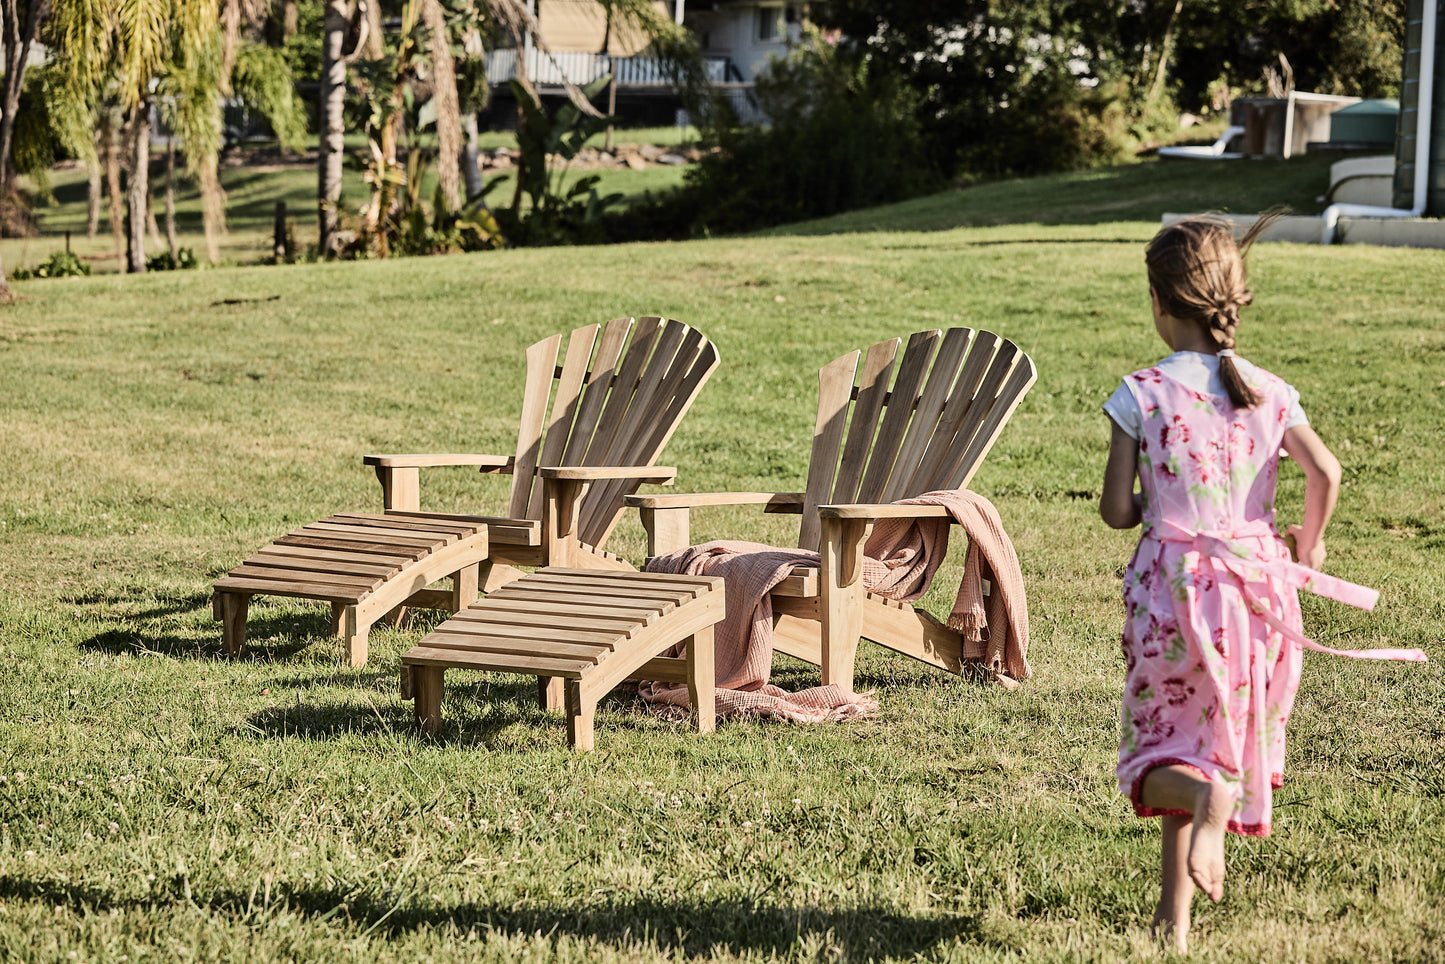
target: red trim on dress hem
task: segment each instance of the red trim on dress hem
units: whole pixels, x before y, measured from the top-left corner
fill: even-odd
[[[1212,779],[1200,767],[1183,759],[1173,758],[1163,758],[1150,764],[1133,782],[1131,786],[1130,799],[1137,817],[1144,818],[1171,816],[1182,816],[1193,817],[1192,811],[1169,808],[1158,808],[1145,806],[1140,799],[1144,779],[1152,769],[1162,766],[1178,765],[1187,767],[1206,779]],[[1271,835],[1271,824],[1243,824],[1235,820],[1230,820],[1226,827],[1227,831],[1235,834],[1260,837],[1267,837]],[[1283,785],[1281,774],[1271,774],[1271,784],[1276,789]]]

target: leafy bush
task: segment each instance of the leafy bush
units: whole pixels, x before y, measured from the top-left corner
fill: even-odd
[[[179,248],[176,257],[172,257],[169,251],[164,251],[151,256],[146,259],[146,267],[147,271],[185,270],[198,268],[200,264],[192,248]]]
[[[688,188],[696,197],[699,229],[728,232],[817,217],[898,200],[939,187],[939,174],[923,147],[916,118],[918,98],[888,74],[844,56],[836,47],[811,34],[785,58],[773,60],[756,83],[759,106],[769,122],[766,127],[737,129],[722,136],[721,151],[707,156],[688,176]]]
[[[47,260],[32,268],[28,269],[21,267],[14,270],[11,275],[11,280],[24,280],[48,278],[89,276],[92,268],[72,252],[66,251],[59,251],[52,254]]]
[[[719,147],[688,172],[682,189],[640,202],[605,217],[610,241],[738,232],[896,201],[937,189],[943,180],[922,141],[916,115],[919,99],[884,72],[852,60],[813,32],[785,58],[773,60],[756,82],[759,107],[769,120],[767,127],[726,129],[718,134]]]
[[[511,88],[523,115],[517,131],[519,154],[516,194],[510,207],[496,210],[496,216],[510,245],[533,246],[597,242],[606,239],[601,219],[602,211],[622,198],[619,193],[600,197],[595,188],[601,177],[594,175],[583,176],[564,191],[562,186],[567,168],[591,136],[604,130],[612,118],[585,115],[575,104],[566,101],[551,113],[515,80]],[[582,88],[583,94],[589,101],[600,94],[611,78],[605,75]],[[549,169],[548,157],[563,162]]]

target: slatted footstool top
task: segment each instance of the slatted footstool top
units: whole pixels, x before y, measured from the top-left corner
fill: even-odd
[[[223,619],[226,648],[236,654],[244,644],[246,601],[253,595],[277,595],[321,600],[331,602],[354,666],[366,660],[366,636],[370,625],[431,583],[477,565],[488,553],[487,524],[457,519],[387,514],[341,513],[297,529],[267,545],[215,583],[217,617]],[[475,578],[468,585],[471,591],[458,605],[475,598]]]
[[[439,726],[443,671],[450,668],[525,674],[539,677],[542,703],[548,709],[566,708],[570,743],[581,750],[592,748],[592,721],[598,699],[628,677],[687,683],[700,732],[713,729],[714,707],[712,628],[724,615],[724,590],[720,577],[589,570],[547,567],[498,589],[445,621],[402,657],[402,696],[415,699],[418,724],[429,733]],[[684,657],[662,655],[677,643],[687,643]]]

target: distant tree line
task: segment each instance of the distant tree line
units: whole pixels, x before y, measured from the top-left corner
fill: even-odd
[[[545,111],[523,72],[518,78],[523,162],[509,206],[492,212],[476,167],[477,115],[487,100],[486,50],[500,43],[542,43],[534,11],[525,0],[0,0],[6,71],[0,113],[0,231],[23,230],[26,211],[14,181],[21,170],[41,178],[59,155],[79,158],[90,173],[90,232],[108,198],[110,227],[129,270],[145,270],[146,228],[157,238],[150,185],[152,116],[177,136],[167,141],[163,179],[169,255],[177,262],[173,196],[177,177],[188,177],[200,189],[210,259],[225,228],[225,197],[218,174],[223,102],[236,99],[268,120],[284,147],[319,147],[317,207],[322,255],[370,256],[570,241],[684,236],[749,228],[890,201],[972,178],[1030,174],[1114,161],[1177,133],[1180,114],[1222,111],[1233,95],[1279,86],[1367,96],[1391,96],[1400,82],[1401,0],[831,0],[808,7],[813,29],[758,80],[757,95],[768,125],[741,128],[704,86],[695,42],[649,0],[603,0],[609,31],[639,31],[673,70],[696,117],[720,150],[706,157],[679,192],[611,214],[589,186],[560,198],[544,164],[581,146],[581,131],[599,126],[598,90],[571,89],[571,108]],[[340,208],[343,132],[365,132],[367,203],[346,218]],[[423,169],[437,168],[439,188],[430,202],[417,194]],[[26,55],[37,40],[49,49],[50,62],[27,72]],[[318,91],[309,108],[296,96],[296,80]]]
[[[1235,96],[1289,88],[1374,97],[1395,95],[1401,79],[1402,10],[1400,0],[828,0],[809,9],[816,28],[758,80],[757,98],[770,123],[759,129],[725,128],[716,133],[721,149],[689,173],[683,189],[607,218],[610,238],[677,237],[748,229],[893,201],[969,180],[1073,169],[1123,160],[1145,147],[1179,137],[1182,113],[1218,116]]]
[[[815,9],[820,25],[838,31],[842,57],[893,76],[918,96],[918,117],[931,153],[948,173],[991,175],[1066,168],[1112,158],[1176,128],[1180,110],[1203,115],[1223,107],[1234,93],[1264,93],[1266,72],[1291,76],[1296,89],[1371,97],[1394,96],[1401,80],[1402,0],[956,0],[830,0]]]

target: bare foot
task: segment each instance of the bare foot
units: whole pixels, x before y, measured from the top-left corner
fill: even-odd
[[[1225,874],[1224,838],[1227,824],[1233,809],[1233,801],[1226,787],[1217,782],[1209,782],[1200,788],[1194,812],[1187,864],[1191,879],[1215,903],[1223,897]]]
[[[1177,922],[1169,917],[1162,903],[1155,913],[1150,932],[1151,936],[1156,943],[1165,948],[1171,946],[1181,954],[1188,954],[1188,920]]]

